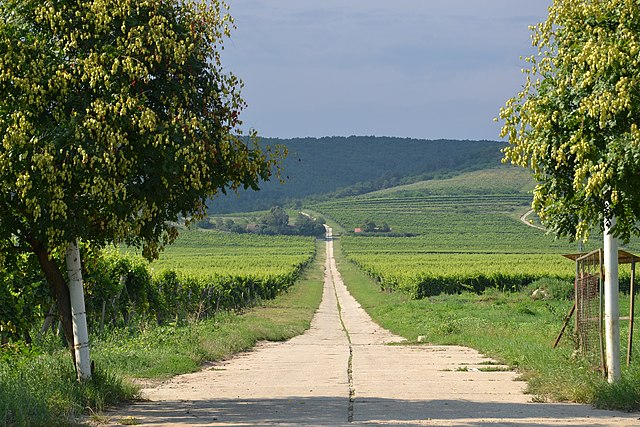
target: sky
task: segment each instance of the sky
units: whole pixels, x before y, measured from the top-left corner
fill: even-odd
[[[241,115],[245,129],[253,128],[262,136],[280,138],[364,135],[407,137],[425,139],[499,139],[500,124],[493,121],[506,101],[517,93],[525,80],[521,70],[525,65],[521,57],[533,54],[528,26],[546,20],[548,0],[227,0],[237,27],[225,44],[223,66],[244,80],[242,94],[248,105]]]

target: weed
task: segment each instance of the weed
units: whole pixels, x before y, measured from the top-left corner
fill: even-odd
[[[132,416],[127,416],[129,417],[124,417],[119,420],[119,423],[123,425],[138,425],[141,423],[140,422],[137,418]]]
[[[479,371],[484,372],[508,372],[512,371],[512,369],[506,366],[484,366],[486,367],[482,367],[478,368]]]

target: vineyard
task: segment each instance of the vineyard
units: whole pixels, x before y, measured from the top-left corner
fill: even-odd
[[[155,273],[165,270],[176,270],[182,275],[204,278],[208,277],[233,275],[262,277],[288,275],[296,271],[313,257],[315,250],[314,244],[315,238],[292,236],[270,236],[247,234],[223,233],[205,230],[182,231],[176,244],[167,247],[158,260],[149,265]]]
[[[458,293],[466,290],[480,292],[488,287],[510,290],[517,289],[543,277],[557,278],[571,282],[575,269],[574,264],[559,255],[578,251],[578,244],[555,238],[521,222],[520,216],[530,208],[532,181],[525,171],[505,167],[464,174],[450,179],[428,181],[379,191],[362,196],[322,203],[313,208],[337,222],[347,230],[340,242],[345,255],[379,282],[382,287],[403,289],[418,298],[443,293]],[[391,233],[364,234],[353,231],[367,220],[389,224]],[[598,239],[592,239],[583,249],[595,246]],[[623,281],[627,273],[622,272]]]
[[[88,322],[91,332],[101,332],[108,328],[149,321],[160,324],[206,318],[220,311],[241,309],[262,299],[271,299],[294,283],[302,270],[312,259],[315,253],[315,239],[289,236],[261,236],[184,230],[176,243],[165,250],[158,261],[149,264],[129,250],[122,252],[113,250],[87,257],[83,268]],[[53,305],[45,284],[32,260],[24,259],[20,266],[20,274],[6,269],[0,270],[0,329],[4,341],[25,338],[30,342],[33,329],[44,322],[47,314]],[[23,282],[35,291],[24,292]]]

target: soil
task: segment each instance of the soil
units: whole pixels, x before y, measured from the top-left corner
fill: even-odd
[[[332,239],[328,236],[323,299],[309,330],[304,334],[284,343],[261,343],[255,349],[224,362],[209,365],[199,372],[175,377],[171,380],[142,391],[147,400],[106,414],[111,425],[118,424],[160,426],[263,426],[267,425],[292,426],[401,425],[411,426],[640,426],[640,415],[598,410],[585,405],[554,403],[531,403],[531,396],[524,394],[525,385],[513,371],[497,369],[495,363],[472,349],[456,346],[402,345],[403,339],[376,325],[346,289],[335,264]],[[486,371],[488,365],[495,369]]]

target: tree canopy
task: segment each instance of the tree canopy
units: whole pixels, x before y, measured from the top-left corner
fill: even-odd
[[[533,27],[532,40],[538,52],[527,59],[529,66],[524,70],[526,81],[521,92],[509,100],[500,112],[500,118],[505,121],[500,135],[507,138],[510,144],[505,150],[505,159],[519,165],[531,168],[539,182],[534,191],[534,206],[546,226],[558,233],[575,239],[586,238],[594,227],[601,227],[605,216],[614,214],[618,221],[612,233],[625,240],[640,233],[637,224],[640,213],[640,76],[640,5],[635,0],[555,0],[549,8],[549,19]],[[605,215],[605,207],[609,202],[610,208]]]
[[[217,0],[196,2],[189,0],[3,0],[0,4],[0,171],[0,248],[4,253],[28,251],[35,253],[58,301],[65,300],[64,281],[55,260],[76,239],[98,247],[111,243],[125,243],[142,247],[144,256],[153,258],[161,247],[174,239],[177,233],[170,223],[180,216],[193,217],[204,212],[207,199],[228,189],[257,188],[260,181],[268,179],[279,156],[239,137],[240,111],[246,106],[240,95],[241,80],[223,69],[220,58],[221,46],[234,24],[225,4]]]

